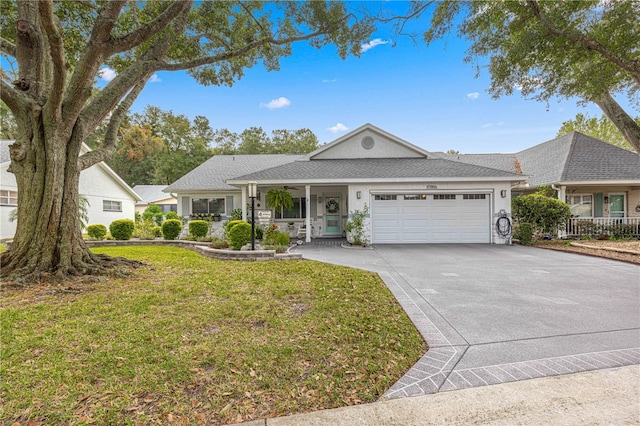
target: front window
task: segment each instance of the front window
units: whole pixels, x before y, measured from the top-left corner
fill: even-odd
[[[211,199],[203,198],[192,198],[192,214],[224,214],[225,210],[225,198],[215,198]]]
[[[566,201],[570,208],[573,217],[593,217],[593,198],[591,194],[572,194],[566,196]]]
[[[305,198],[293,198],[293,205],[291,209],[284,209],[275,212],[275,219],[293,219],[302,218],[306,217],[306,202]]]
[[[103,211],[108,212],[122,212],[122,202],[118,201],[107,200],[103,200]]]
[[[17,204],[17,199],[18,195],[16,191],[4,190],[0,190],[0,203],[1,205],[5,205],[16,206]]]

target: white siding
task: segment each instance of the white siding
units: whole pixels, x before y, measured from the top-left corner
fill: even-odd
[[[360,158],[422,158],[425,156],[397,142],[385,137],[374,131],[366,129],[316,155],[313,159],[337,159]],[[373,138],[374,144],[370,149],[365,149],[362,145],[362,139],[366,137]]]

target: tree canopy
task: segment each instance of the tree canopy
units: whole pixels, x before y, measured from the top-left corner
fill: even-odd
[[[12,112],[17,124],[16,140],[10,147],[11,171],[15,176],[20,197],[16,235],[10,250],[0,255],[1,276],[36,281],[46,273],[63,277],[74,274],[101,273],[116,261],[92,254],[82,239],[78,217],[78,186],[80,171],[108,158],[117,150],[118,130],[129,109],[154,73],[161,71],[186,71],[202,85],[232,85],[249,68],[260,64],[268,70],[279,70],[280,58],[291,55],[293,43],[305,41],[317,48],[334,45],[339,56],[356,55],[373,31],[372,19],[351,13],[344,2],[332,2],[158,1],[135,2],[124,0],[99,1],[3,0],[0,18],[0,52],[2,56],[0,98]],[[89,153],[81,153],[81,144],[105,121],[104,135]],[[102,90],[94,91],[94,82],[105,65],[116,71],[116,75]]]
[[[631,144],[627,141],[619,130],[607,117],[603,115],[598,118],[583,114],[577,114],[574,119],[563,122],[556,136],[561,136],[576,131],[588,135],[627,150],[633,150]],[[640,117],[636,117],[636,121],[640,126]]]
[[[462,2],[448,0],[437,2],[414,1],[405,18],[390,18],[401,32],[408,20],[430,15],[430,24],[422,36],[428,44],[443,37],[456,27],[459,33],[471,42],[466,61],[476,65],[479,73],[488,57],[487,67],[491,76],[490,93],[496,98],[519,90],[524,96],[546,102],[555,97],[578,98],[584,102],[593,102],[598,105],[634,148],[640,154],[640,127],[615,99],[617,95],[627,96],[632,106],[638,109],[640,90],[640,59],[638,45],[640,38],[640,2],[632,0],[610,1],[589,0],[579,1],[492,1],[478,0]]]

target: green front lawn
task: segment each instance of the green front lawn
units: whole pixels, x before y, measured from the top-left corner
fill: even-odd
[[[0,424],[32,420],[49,424],[154,424],[217,424],[277,416],[374,401],[421,357],[427,346],[382,281],[373,273],[309,261],[240,262],[211,260],[189,250],[166,247],[110,247],[94,251],[141,260],[147,264],[127,279],[99,279],[56,286],[42,285],[24,290],[5,288],[2,293],[0,367]]]

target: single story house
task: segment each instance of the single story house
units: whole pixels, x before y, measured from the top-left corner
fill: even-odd
[[[244,218],[248,215],[250,203],[248,189],[249,183],[256,182],[258,191],[255,201],[257,217],[270,218],[283,227],[294,226],[297,234],[308,242],[312,238],[344,237],[350,213],[368,208],[369,214],[366,222],[367,240],[373,244],[396,243],[509,243],[511,237],[496,223],[510,216],[511,188],[529,177],[517,172],[456,161],[435,155],[370,124],[366,124],[309,154],[303,155],[222,155],[213,157],[164,189],[165,193],[176,193],[178,200],[178,215],[219,215],[229,217],[235,208],[240,208]],[[265,195],[272,188],[287,189],[294,198],[293,209],[274,211],[266,206]]]
[[[163,191],[166,185],[137,185],[133,187],[133,191],[141,197],[141,201],[136,202],[135,211],[142,213],[150,204],[158,205],[164,213],[171,211],[177,211],[177,199],[173,196],[164,192]]]
[[[567,230],[569,234],[579,235],[579,226],[587,222],[602,226],[631,225],[635,227],[637,235],[640,222],[640,156],[633,152],[622,149],[589,136],[576,132],[568,134],[540,144],[514,154],[468,154],[449,156],[445,154],[439,155],[461,162],[523,173],[529,177],[520,184],[512,188],[512,195],[516,195],[533,192],[540,186],[549,186],[556,190],[558,198],[570,205],[572,216]]]
[[[125,218],[134,219],[135,203],[141,199],[104,161],[80,172],[79,191],[88,201],[88,224],[103,224],[108,227],[113,220]],[[13,140],[0,140],[0,239],[10,239],[15,235],[16,223],[9,220],[11,213],[17,206],[19,196],[15,176],[7,170],[10,164],[9,147]],[[86,153],[89,149],[85,144],[82,149]]]

